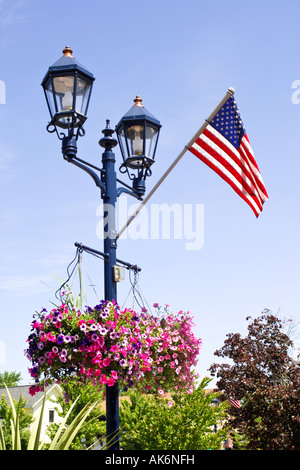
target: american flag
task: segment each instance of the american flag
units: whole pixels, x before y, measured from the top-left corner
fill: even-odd
[[[234,406],[235,408],[239,408],[241,407],[241,403],[240,400],[236,400],[232,399],[230,400],[230,404]]]
[[[209,123],[206,128],[191,146],[190,151],[211,168],[234,189],[239,196],[251,207],[257,218],[262,210],[263,203],[269,198],[265,187],[251,147],[234,97],[231,95],[225,103]]]

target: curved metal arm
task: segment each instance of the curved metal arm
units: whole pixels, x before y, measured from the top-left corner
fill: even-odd
[[[125,188],[118,188],[117,191],[117,197],[119,197],[122,193],[126,193],[136,198],[141,201],[144,200],[140,197],[136,194],[136,193],[129,189]]]
[[[87,164],[84,164],[78,161],[76,157],[69,157],[66,155],[64,155],[63,158],[70,163],[71,163],[80,168],[89,174],[93,179],[96,185],[96,186],[100,188],[103,194],[105,193],[106,189],[105,185],[101,180],[99,176],[88,166],[89,164],[85,162]]]

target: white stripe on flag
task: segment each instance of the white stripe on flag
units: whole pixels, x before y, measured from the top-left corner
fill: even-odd
[[[245,190],[243,185],[233,176],[231,172],[227,169],[217,160],[203,149],[195,142],[192,147],[198,152],[199,152],[204,159],[211,163],[214,167],[218,168],[220,172],[224,175],[226,179],[230,180],[237,191],[244,195],[244,196],[251,205],[253,205],[257,215],[261,212],[262,206],[258,206],[256,202]],[[203,134],[199,137],[203,139]],[[218,153],[220,153],[220,149],[218,147]]]

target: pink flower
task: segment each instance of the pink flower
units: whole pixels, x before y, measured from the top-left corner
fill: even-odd
[[[110,365],[111,361],[109,358],[105,358],[103,361],[103,363],[104,367],[108,367]]]
[[[46,334],[46,336],[49,341],[56,342],[56,338],[55,335],[54,335],[50,332]]]
[[[113,379],[117,380],[118,379],[118,375],[116,371],[112,371],[111,374],[113,378]]]
[[[106,378],[105,374],[102,374],[100,377],[100,384],[106,384],[107,382],[107,376]]]
[[[43,323],[42,323],[35,321],[33,324],[33,328],[34,328],[42,330],[43,328]]]
[[[113,378],[109,378],[107,382],[107,384],[109,387],[114,385],[115,384],[115,380]]]

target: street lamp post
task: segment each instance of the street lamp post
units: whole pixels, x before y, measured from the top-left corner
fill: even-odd
[[[42,82],[51,119],[47,127],[49,133],[55,132],[62,143],[62,151],[64,159],[85,171],[92,177],[96,185],[100,189],[103,202],[104,230],[104,254],[104,282],[105,300],[117,300],[117,283],[119,279],[119,265],[122,264],[133,269],[137,267],[117,259],[117,236],[115,224],[115,207],[118,196],[124,192],[141,200],[145,192],[145,179],[151,175],[151,167],[154,161],[161,124],[151,113],[144,108],[141,98],[137,96],[133,105],[116,126],[117,140],[113,137],[115,131],[111,129],[109,120],[106,121],[106,127],[102,132],[104,136],[100,139],[99,144],[104,150],[102,157],[102,169],[77,157],[77,139],[85,134],[83,126],[86,120],[94,79],[93,75],[74,58],[72,50],[67,46],[63,51],[63,56],[49,68]],[[106,386],[106,431],[111,450],[119,450],[119,394],[118,383],[111,387]],[[112,149],[119,143],[123,161],[120,167],[120,172],[127,174],[132,183],[131,187],[117,178],[115,167],[116,159]],[[122,185],[117,188],[117,182]]]
[[[211,402],[211,406],[213,407],[217,406],[218,408],[219,404],[219,400],[215,397]],[[214,426],[214,432],[217,432],[217,423],[215,423]]]

